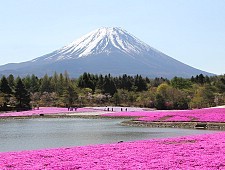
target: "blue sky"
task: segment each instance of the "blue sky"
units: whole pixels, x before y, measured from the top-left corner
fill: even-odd
[[[223,60],[225,59],[225,0],[141,0],[114,0],[110,1],[100,0],[0,0],[0,66],[7,63],[27,61],[51,52],[67,44],[85,34],[100,27],[109,26],[121,27],[151,46],[176,59],[182,62],[202,70],[218,74],[225,74],[225,65]]]

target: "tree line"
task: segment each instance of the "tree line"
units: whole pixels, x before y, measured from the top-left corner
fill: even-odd
[[[127,106],[150,107],[160,109],[187,109],[208,107],[225,104],[225,75],[208,77],[201,74],[188,78],[175,77],[170,80],[161,77],[161,78],[150,79],[147,77],[143,77],[140,75],[130,76],[125,74],[121,76],[101,75],[87,73],[83,73],[78,79],[70,78],[67,72],[59,74],[55,73],[51,76],[46,75],[40,78],[34,75],[29,75],[23,78],[18,77],[16,78],[12,75],[2,77],[0,83],[0,110],[27,110],[33,107],[46,106],[68,107],[72,106],[76,107],[91,106],[103,106],[108,105]]]
[[[30,95],[29,91],[25,88],[24,84],[20,77],[18,77],[15,81],[14,78],[11,74],[7,79],[4,75],[1,79],[0,86],[0,110],[3,111],[16,110],[18,111],[23,110],[27,110],[31,109],[31,108],[30,101],[31,103]]]

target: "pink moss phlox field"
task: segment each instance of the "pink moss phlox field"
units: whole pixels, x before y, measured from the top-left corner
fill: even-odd
[[[173,122],[180,121],[187,122],[192,121],[211,122],[225,122],[225,108],[209,108],[205,109],[185,110],[161,111],[153,111],[133,112],[121,112],[105,114],[102,116],[119,116],[117,117],[123,116],[125,116],[142,117],[137,120],[146,121],[175,121]]]
[[[93,111],[91,112],[95,111],[93,109],[83,108],[78,108],[77,111],[68,111],[68,108],[51,107],[40,107],[39,109],[35,109],[27,111],[15,112],[0,113],[0,117],[15,116],[28,116],[44,114],[58,114],[63,113],[80,112],[86,112]]]
[[[117,170],[156,169],[175,169],[192,170],[196,169],[207,170],[225,169],[225,162],[224,158],[225,152],[225,133],[215,133],[213,134],[197,135],[185,137],[168,138],[166,139],[149,140],[111,144],[97,145],[80,147],[64,148],[31,151],[11,152],[0,153],[0,169],[3,170],[15,169],[19,170],[38,169],[44,169],[48,170],[55,169],[69,170],[67,169],[98,170],[104,169]]]

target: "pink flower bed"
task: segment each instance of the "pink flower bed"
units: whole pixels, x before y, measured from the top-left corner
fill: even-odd
[[[119,112],[115,113],[105,114],[102,116],[127,116],[142,117],[137,120],[148,121],[191,121],[210,122],[225,122],[225,108],[209,108],[207,109],[185,110],[177,111],[178,110],[170,111],[149,111],[143,112]]]
[[[68,108],[49,107],[40,107],[39,110],[35,109],[35,110],[24,111],[20,112],[14,112],[0,113],[0,117],[15,116],[29,116],[43,114],[58,114],[63,113],[80,112],[91,112],[89,111],[93,112],[94,111],[93,109],[83,108],[78,108],[77,111],[73,110],[74,111],[68,111]]]
[[[168,118],[162,121],[179,121],[177,120],[182,121],[190,121],[192,120],[188,117],[184,116],[175,115],[173,116]]]
[[[128,142],[104,145],[99,145],[80,147],[64,148],[41,150],[0,153],[0,170],[17,169],[17,170],[32,169],[43,169],[47,170],[54,169],[70,170],[68,169],[82,169],[86,170],[89,169],[96,170],[107,169],[116,170],[157,169],[185,169],[191,170],[198,169],[207,170],[225,169],[224,154],[225,156],[225,133],[215,133],[217,134],[195,135],[197,136],[182,137],[163,139]]]

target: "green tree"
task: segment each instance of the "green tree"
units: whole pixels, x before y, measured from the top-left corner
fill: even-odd
[[[110,75],[106,76],[105,77],[103,87],[103,92],[106,93],[110,94],[112,97],[117,91],[117,89],[113,80]]]
[[[170,82],[172,86],[173,87],[179,89],[187,89],[191,88],[191,84],[190,80],[185,79],[180,77],[174,77]]]
[[[0,90],[3,106],[2,104],[3,110],[7,110],[8,105],[7,107],[8,103],[9,105],[10,98],[12,95],[12,90],[9,85],[8,82],[8,81],[5,76],[3,76],[0,83]]]
[[[133,85],[131,77],[126,75],[127,74],[124,74],[121,79],[120,88],[125,89],[129,91],[130,91]]]
[[[214,90],[210,85],[207,85],[203,86],[198,86],[198,87],[196,86],[195,92],[191,100],[190,104],[191,108],[204,108],[208,107],[213,106],[215,105],[214,100],[215,99]]]
[[[58,85],[59,77],[57,73],[55,72],[53,75],[52,80],[51,78],[51,82],[50,82],[54,92],[58,93]]]
[[[22,80],[24,84],[26,89],[30,92],[31,84],[31,79],[30,75],[27,75],[26,77],[22,79]]]
[[[102,91],[104,82],[104,78],[101,73],[98,78],[98,80],[96,84],[96,88],[100,90],[101,91]]]
[[[0,87],[0,91],[3,93],[8,94],[12,94],[12,90],[9,85],[8,81],[4,75],[1,80]]]
[[[8,83],[9,85],[12,90],[15,88],[15,80],[13,75],[11,74],[7,77]]]
[[[218,78],[215,82],[215,86],[218,90],[219,93],[224,93],[225,91],[225,78],[221,77],[222,78]]]
[[[178,89],[173,89],[172,95],[170,96],[172,96],[172,100],[171,100],[173,105],[173,109],[188,109],[189,107],[189,105],[190,99],[186,93],[187,92],[182,91]]]
[[[67,88],[64,90],[63,97],[63,101],[66,105],[67,107],[72,106],[74,105],[78,98],[78,95],[75,89],[75,87],[73,87],[70,83]]]
[[[15,97],[17,101],[17,109],[22,110],[27,110],[31,108],[30,104],[30,100],[31,101],[29,92],[26,90],[25,86],[20,78],[18,78],[17,81],[15,88]]]
[[[78,82],[78,87],[83,88],[91,88],[93,92],[94,90],[95,92],[96,84],[95,80],[94,75],[90,75],[90,74],[85,72],[82,76],[79,77]]]
[[[158,107],[162,107],[160,102],[163,100],[161,99],[162,97],[165,103],[165,108],[163,109],[187,109],[188,107],[189,98],[188,98],[186,93],[176,88],[174,88],[165,83],[158,85],[156,93],[159,95],[157,96],[156,97],[156,103],[160,103]]]
[[[215,95],[215,88],[208,84],[207,84],[205,85],[204,85],[201,91],[201,96],[203,97],[204,101],[204,102],[207,108],[208,107],[215,106],[215,101],[214,103]]]
[[[69,75],[67,71],[65,71],[64,74],[64,88],[68,88],[68,87],[70,84],[70,80]]]
[[[169,99],[170,96],[171,86],[170,87],[167,83],[164,83],[160,84],[157,88],[157,89],[156,93],[161,95],[165,100]]]
[[[62,96],[64,91],[64,87],[65,89],[64,84],[64,77],[62,73],[60,73],[59,78],[59,80],[57,82],[57,92],[56,93],[60,96]]]
[[[155,99],[155,107],[160,110],[162,110],[166,109],[166,105],[165,104],[166,102],[164,98],[161,94],[157,93],[159,94],[156,94]]]
[[[137,75],[136,77],[135,75],[134,86],[138,88],[135,89],[138,91],[146,91],[147,89],[147,84],[145,80],[143,79],[141,75]]]
[[[118,92],[114,94],[112,98],[113,101],[116,107],[117,106],[120,104],[121,100],[121,98]]]
[[[205,106],[203,97],[200,97],[202,96],[198,93],[191,99],[190,106],[192,108],[203,108]]]
[[[131,90],[128,94],[128,104],[129,106],[133,106],[135,101],[136,101],[136,93],[132,91]]]
[[[46,74],[41,81],[40,90],[41,93],[45,92],[49,92],[48,93],[52,92],[51,81],[48,75]]]
[[[29,91],[32,93],[34,93],[38,92],[39,88],[39,81],[38,77],[33,74],[32,75],[30,81],[30,87]]]

